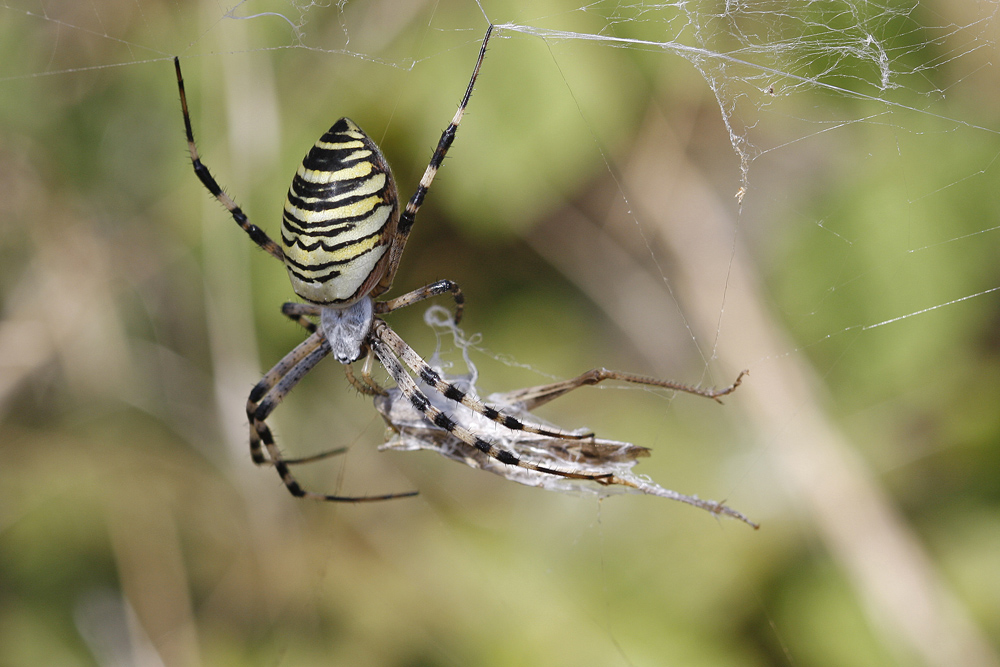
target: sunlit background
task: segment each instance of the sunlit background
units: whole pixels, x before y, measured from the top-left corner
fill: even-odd
[[[618,665],[1000,665],[1000,232],[997,4],[980,2],[772,3],[754,10],[705,2],[653,5],[562,0],[299,2],[288,0],[213,2],[0,0],[0,665],[351,665],[355,666]],[[181,56],[198,147],[217,178],[257,224],[275,236],[285,190],[306,149],[338,118],[347,114],[379,142],[408,198],[467,83],[488,19],[508,27],[493,41],[459,136],[417,220],[392,294],[447,277],[467,294],[465,334],[480,336],[472,353],[484,393],[541,384],[603,366],[709,386],[729,384],[744,367],[751,376],[722,406],[696,397],[618,387],[583,388],[538,412],[553,423],[653,448],[636,470],[679,492],[724,501],[762,524],[759,531],[665,499],[631,495],[601,500],[534,490],[427,453],[377,452],[386,428],[368,399],[349,387],[337,362],[327,359],[279,407],[271,424],[289,457],[349,446],[347,455],[297,470],[310,489],[358,496],[419,490],[417,498],[362,505],[319,504],[292,499],[273,470],[253,466],[247,448],[246,396],[259,377],[304,336],[279,310],[293,296],[283,268],[251,243],[190,171],[171,57]],[[420,306],[391,315],[391,325],[423,355],[450,346],[423,323]],[[600,41],[528,34],[527,27],[605,37]],[[704,48],[686,51],[612,39],[641,39]]]

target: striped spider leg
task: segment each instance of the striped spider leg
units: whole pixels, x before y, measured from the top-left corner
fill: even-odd
[[[360,381],[348,370],[348,378],[361,392],[376,395],[386,392],[369,375],[373,355],[389,372],[415,407],[423,406],[429,419],[443,427],[449,426],[448,417],[429,402],[394,355],[448,398],[478,412],[507,429],[569,439],[588,439],[592,435],[569,433],[518,420],[478,401],[452,385],[434,380],[434,371],[377,316],[439,294],[450,293],[456,302],[456,316],[460,316],[464,300],[456,284],[444,280],[397,298],[378,302],[373,300],[390,289],[407,240],[420,207],[456,135],[473,90],[493,29],[492,24],[485,34],[473,72],[457,112],[441,136],[417,188],[401,212],[395,180],[379,147],[353,121],[342,117],[310,149],[293,178],[283,209],[280,246],[249,220],[243,211],[222,189],[200,157],[196,147],[179,60],[174,60],[189,153],[196,176],[256,244],[284,264],[294,290],[307,304],[285,306],[284,313],[310,330],[310,336],[273,367],[251,392],[247,405],[252,460],[259,465],[273,465],[293,496],[352,502],[407,496],[411,493],[361,497],[320,494],[304,490],[292,474],[288,466],[330,456],[340,449],[301,459],[283,458],[265,421],[286,395],[328,353],[347,367],[365,355],[365,367]],[[456,424],[450,432],[501,462],[566,477],[598,480],[604,477],[542,467],[524,460]],[[318,316],[319,327],[307,320]]]
[[[757,529],[758,525],[742,513],[720,502],[683,494],[663,487],[633,470],[639,459],[650,455],[650,449],[623,442],[596,438],[584,440],[570,440],[514,431],[505,433],[476,412],[461,408],[449,410],[450,418],[468,431],[492,434],[502,446],[544,467],[554,467],[607,476],[594,480],[568,479],[518,467],[506,466],[456,436],[454,432],[429,421],[423,412],[415,408],[401,385],[373,398],[375,406],[388,426],[387,442],[379,448],[403,451],[428,450],[477,469],[482,469],[518,483],[553,491],[604,496],[624,492],[642,493],[685,503],[717,515],[737,519]],[[662,381],[606,369],[596,369],[569,380],[490,395],[487,400],[504,412],[525,420],[537,420],[530,411],[576,389],[608,380],[616,380],[631,384],[661,386]],[[438,370],[445,381],[461,385],[464,391],[475,392],[474,382],[475,370],[467,356],[470,376],[449,376]],[[732,392],[741,383],[745,370],[733,384],[723,389],[696,390],[691,393],[715,399]],[[447,401],[428,387],[427,394],[443,408],[447,408]],[[679,390],[685,391],[692,388],[681,385]]]

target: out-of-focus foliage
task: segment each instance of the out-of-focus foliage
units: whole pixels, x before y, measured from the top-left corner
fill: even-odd
[[[343,7],[239,6],[240,16],[282,8],[285,16],[232,21],[215,2],[115,1],[47,9],[47,2],[0,5],[0,638],[1,665],[830,665],[912,664],[891,647],[803,509],[790,502],[766,442],[756,441],[735,394],[724,405],[638,391],[580,390],[544,416],[654,449],[636,469],[683,493],[723,499],[763,524],[759,532],[656,498],[627,496],[600,502],[525,488],[426,454],[376,453],[384,428],[369,400],[350,389],[332,360],[320,366],[275,413],[277,437],[290,456],[350,445],[349,455],[299,471],[310,488],[356,494],[420,490],[418,498],[354,507],[294,501],[273,471],[253,467],[246,448],[245,396],[261,375],[303,336],[278,310],[292,295],[283,269],[253,246],[190,171],[170,55],[181,55],[199,150],[217,177],[256,222],[275,235],[284,191],[305,150],[338,116],[349,115],[381,144],[407,197],[464,90],[485,24],[475,3],[346,3]],[[997,297],[991,294],[874,330],[861,327],[1000,285],[997,232],[996,133],[958,142],[938,115],[894,125],[889,115],[801,149],[789,145],[757,161],[737,236],[757,261],[770,309],[791,333],[785,353],[813,363],[825,383],[825,407],[854,442],[974,624],[987,636],[1000,637],[1000,396]],[[497,392],[572,376],[600,365],[724,385],[742,369],[706,365],[689,333],[655,368],[583,290],[541,258],[533,230],[578,214],[596,220],[622,206],[616,181],[650,115],[669,118],[737,221],[737,164],[711,92],[685,61],[660,53],[510,35],[493,43],[463,127],[420,215],[397,278],[395,293],[445,277],[459,281],[468,299],[465,331],[483,333],[479,386]],[[564,16],[571,29],[596,32],[603,26],[572,3],[515,3],[489,3],[495,22]],[[947,116],[997,128],[996,74],[977,73],[983,84],[954,95]],[[643,211],[625,241],[656,283],[671,275],[672,251],[644,238]],[[392,324],[420,353],[431,354],[437,344],[417,309],[392,315]],[[806,117],[809,106],[838,105],[844,118],[862,115],[860,101],[805,96],[788,99],[788,117]],[[640,320],[650,309],[683,323],[683,303],[625,303]],[[777,122],[754,138],[773,146],[787,138]],[[946,90],[953,72],[943,65],[925,73]],[[750,358],[748,383],[773,360]],[[352,55],[283,46],[346,46]],[[709,358],[714,339],[695,341]],[[937,1],[927,11],[960,13]],[[602,281],[633,279],[607,270]]]

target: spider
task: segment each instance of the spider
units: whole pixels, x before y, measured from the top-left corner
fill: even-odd
[[[410,374],[454,404],[460,404],[507,429],[567,440],[590,440],[594,434],[569,432],[531,423],[490,406],[443,379],[380,316],[435,296],[450,294],[455,303],[454,322],[461,320],[465,299],[456,282],[443,279],[389,300],[375,300],[390,289],[415,217],[455,137],[474,88],[494,27],[488,26],[471,77],[455,115],[443,133],[417,187],[402,211],[392,173],[379,147],[351,120],[342,117],[314,144],[295,173],[284,204],[280,246],[250,220],[232,198],[225,193],[200,158],[194,138],[178,57],[174,61],[189,153],[196,176],[258,246],[285,265],[295,293],[307,303],[285,303],[281,312],[308,330],[311,334],[275,365],[250,392],[247,405],[251,458],[255,464],[274,466],[292,496],[330,501],[359,502],[413,496],[413,492],[358,497],[311,492],[300,486],[289,467],[344,452],[338,449],[303,458],[284,458],[265,420],[301,379],[329,353],[344,366],[348,381],[362,393],[375,396],[387,393],[371,376],[373,361],[377,359],[412,406],[432,424],[501,463],[560,477],[610,483],[612,475],[550,467],[523,458],[459,423],[429,399]],[[718,398],[735,389],[705,390],[644,377],[643,383]],[[351,371],[351,364],[364,358],[361,379]]]

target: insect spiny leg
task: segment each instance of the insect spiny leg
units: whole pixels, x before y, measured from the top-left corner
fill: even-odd
[[[741,385],[743,378],[750,372],[744,369],[732,384],[723,388],[702,388],[677,382],[601,368],[597,368],[586,372],[574,378],[544,385],[517,390],[503,394],[506,404],[517,403],[530,410],[580,387],[596,385],[606,380],[612,380],[672,390],[712,399],[721,404],[720,398],[733,392]]]

